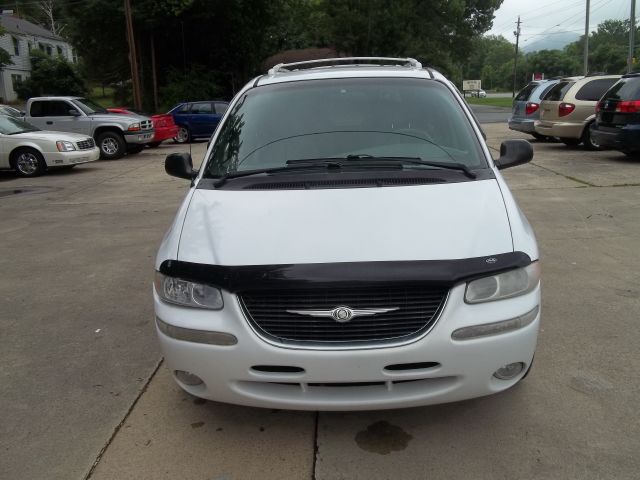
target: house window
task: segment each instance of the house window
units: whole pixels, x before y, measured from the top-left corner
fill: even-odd
[[[12,37],[13,47],[14,51],[14,55],[19,56],[20,54],[19,43],[19,39],[15,37]]]
[[[62,47],[58,46],[56,47],[57,51],[57,55],[60,56],[64,55],[63,54],[63,50]]]
[[[31,51],[33,47],[33,46],[32,42],[28,42],[28,51],[31,52]]]
[[[42,51],[44,52],[45,51],[45,47],[43,43],[38,42],[38,48]]]
[[[46,45],[46,51],[47,55],[52,56],[52,49],[51,45]]]
[[[11,77],[12,82],[13,90],[16,91],[17,87],[21,84],[23,79],[22,76],[23,75],[16,74],[12,74]]]

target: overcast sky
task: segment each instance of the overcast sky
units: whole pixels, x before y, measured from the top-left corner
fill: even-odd
[[[526,45],[547,36],[568,32],[583,34],[586,8],[586,0],[541,0],[537,1],[523,0],[505,0],[496,13],[492,28],[487,34],[502,35],[510,41],[515,42],[514,30],[518,15],[522,18],[520,45]],[[619,19],[628,18],[630,13],[631,0],[590,0],[590,30],[595,30],[598,24],[607,19]],[[636,9],[636,19],[640,14],[637,4]]]

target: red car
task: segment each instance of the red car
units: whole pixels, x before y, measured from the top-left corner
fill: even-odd
[[[155,134],[152,142],[148,143],[147,145],[152,148],[159,146],[162,141],[172,139],[177,136],[179,128],[175,123],[171,114],[159,114],[151,116],[155,130]],[[107,110],[112,113],[117,113],[126,114],[135,112],[123,107],[116,108],[108,108]]]

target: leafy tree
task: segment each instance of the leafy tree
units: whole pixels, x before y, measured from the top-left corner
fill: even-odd
[[[74,65],[69,62],[64,58],[59,56],[51,57],[38,50],[33,50],[31,54],[31,61],[32,67],[31,76],[19,84],[16,89],[18,95],[21,99],[25,100],[33,96],[48,95],[83,95],[87,91],[83,80]]]
[[[200,65],[193,65],[186,75],[179,69],[171,69],[167,76],[166,86],[161,89],[161,92],[164,106],[169,108],[180,102],[213,99],[222,93],[220,86],[216,83],[218,79],[206,68]]]

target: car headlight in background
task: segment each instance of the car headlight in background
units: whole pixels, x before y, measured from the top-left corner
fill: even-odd
[[[164,275],[159,272],[156,272],[154,281],[155,289],[160,298],[169,303],[190,307],[212,309],[218,310],[223,308],[223,301],[221,291],[218,289],[209,285],[192,282],[185,280]]]
[[[141,130],[141,128],[140,123],[132,123],[134,124],[130,124],[128,128],[128,131],[137,131]]]
[[[59,152],[64,152],[75,151],[76,149],[75,145],[71,142],[67,141],[56,141],[56,146]]]
[[[499,300],[522,295],[530,292],[535,289],[539,282],[540,278],[540,266],[538,260],[525,267],[507,271],[506,272],[486,277],[471,281],[467,284],[465,295],[465,302],[471,304]]]

